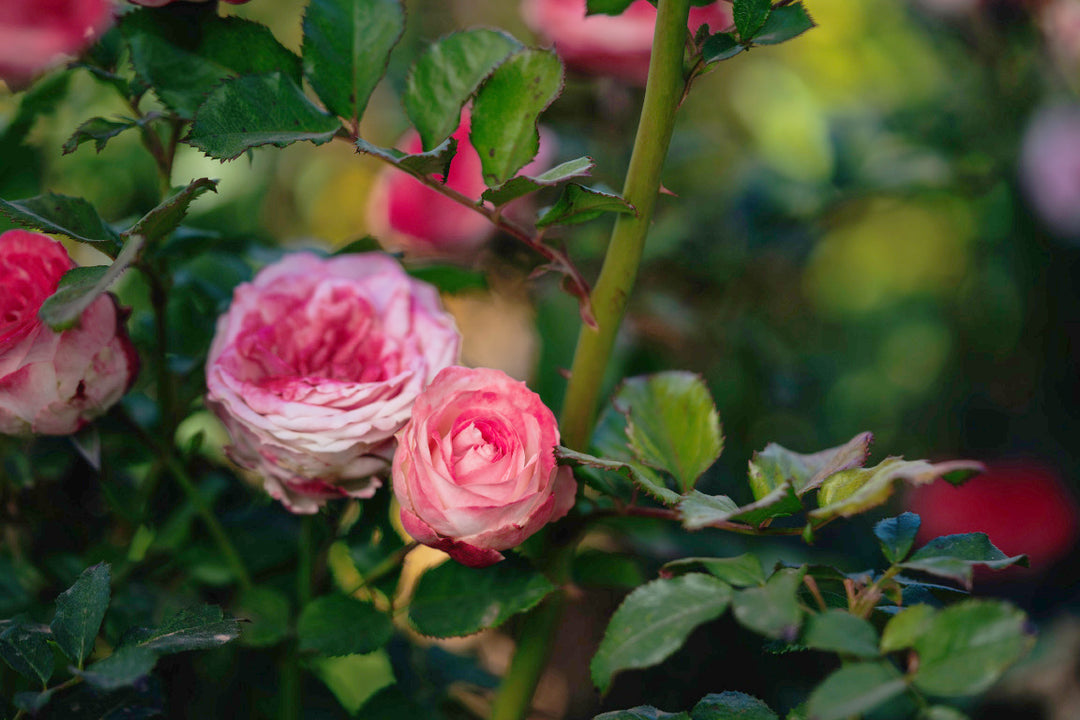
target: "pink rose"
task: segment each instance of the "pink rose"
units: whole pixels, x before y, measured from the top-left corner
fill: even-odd
[[[241,466],[260,475],[269,494],[295,513],[314,513],[329,498],[370,497],[381,483],[371,475],[388,466],[394,446],[393,436],[409,418],[414,401],[439,370],[457,361],[460,340],[452,318],[443,310],[435,288],[409,277],[389,255],[371,253],[324,259],[309,253],[292,254],[260,271],[252,282],[237,286],[230,309],[218,321],[207,363],[208,404],[225,424],[231,436],[230,457]]]
[[[646,0],[636,0],[619,16],[597,15],[586,16],[586,0],[523,0],[521,9],[525,22],[533,30],[551,41],[568,67],[584,74],[613,77],[639,85],[645,84],[652,45],[657,9]],[[689,28],[694,32],[706,22],[713,33],[732,26],[731,3],[717,2],[708,6],[690,8]]]
[[[467,257],[476,252],[494,233],[494,225],[481,214],[448,198],[405,173],[393,168],[384,168],[380,173],[369,196],[366,216],[370,231],[387,250],[404,252],[415,257],[435,256]],[[458,143],[457,153],[451,163],[446,185],[476,201],[486,189],[480,158],[469,140],[470,116],[467,109],[462,112],[461,124],[452,136]],[[554,154],[555,140],[549,132],[541,129],[538,155],[521,173],[542,172],[549,164]],[[423,150],[421,138],[415,130],[409,130],[399,142],[397,148],[406,153],[418,153]],[[514,214],[513,204],[507,208],[512,218]]]
[[[76,54],[89,45],[108,28],[112,21],[112,0],[1,0],[0,5],[0,77],[10,84],[21,86],[29,82],[38,72],[58,63],[66,56]]]
[[[1028,554],[1034,571],[1045,569],[1054,561],[1068,554],[1074,547],[1080,531],[1077,502],[1053,471],[1035,464],[1014,462],[997,464],[958,487],[943,480],[914,489],[907,497],[907,508],[921,516],[922,523],[918,537],[920,544],[940,535],[975,532],[985,532],[992,542],[1007,555]]]
[[[74,433],[118,401],[134,381],[140,363],[123,327],[123,318],[112,295],[100,296],[83,312],[76,327],[57,334],[37,317],[42,303],[55,292],[62,275],[74,266],[63,246],[45,235],[14,229],[0,235],[0,345],[0,433],[12,435],[61,435]]]
[[[1072,238],[1080,238],[1080,106],[1062,105],[1041,110],[1035,115],[1025,132],[1020,159],[1020,175],[1033,207],[1044,222],[1057,234]]]
[[[563,517],[575,503],[576,485],[569,468],[557,466],[554,451],[560,440],[554,416],[535,393],[499,370],[452,367],[442,371],[416,402],[410,422],[396,435],[399,443],[392,470],[394,492],[401,506],[401,520],[406,531],[418,541],[449,553],[455,560],[473,567],[484,567],[504,558],[498,551],[515,547],[547,523]]]

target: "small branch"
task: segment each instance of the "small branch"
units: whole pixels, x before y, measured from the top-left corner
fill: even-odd
[[[782,528],[760,527],[729,521],[717,521],[704,526],[746,535],[757,536],[800,536],[803,531],[799,528]],[[678,511],[665,508],[626,506],[619,510],[600,511],[594,514],[594,517],[616,516],[631,516],[663,519],[678,522],[683,518]]]
[[[376,582],[394,570],[403,562],[406,555],[417,547],[420,543],[413,541],[394,552],[378,564],[368,573],[364,575],[360,583],[346,593],[350,596]]]
[[[582,319],[591,326],[595,326],[590,303],[590,285],[573,263],[566,252],[549,246],[542,241],[543,231],[533,233],[504,216],[499,208],[490,207],[478,200],[473,199],[431,176],[413,172],[395,163],[388,158],[377,155],[368,155],[394,168],[406,173],[426,186],[451,200],[484,216],[498,229],[520,241],[550,262],[550,266],[542,266],[542,270],[552,270],[562,273],[570,283],[572,294],[580,300]],[[340,132],[334,137],[355,143],[359,138],[355,133]]]
[[[803,575],[803,581],[820,608],[821,612],[827,612],[828,608],[821,594],[815,579],[809,575]]]

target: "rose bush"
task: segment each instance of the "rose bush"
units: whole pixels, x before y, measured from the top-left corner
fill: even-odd
[[[568,67],[585,74],[613,77],[644,86],[651,52],[657,10],[648,0],[636,0],[619,16],[600,15],[586,16],[586,0],[523,0],[521,7],[523,17],[530,28],[551,42]],[[732,25],[731,3],[717,2],[707,6],[690,8],[689,27],[695,31],[706,22],[712,31],[718,31]]]
[[[432,189],[410,176],[387,167],[380,172],[369,196],[366,215],[370,231],[386,250],[404,252],[413,256],[468,257],[477,251],[494,233],[494,226],[482,215]],[[451,163],[446,182],[447,186],[473,199],[479,198],[486,189],[479,156],[469,140],[470,116],[467,108],[462,114],[461,123],[452,136],[458,142],[458,150]],[[539,150],[536,158],[519,172],[528,174],[546,169],[554,153],[554,139],[550,133],[541,129]],[[418,131],[410,130],[398,141],[397,148],[410,154],[424,151]],[[507,210],[513,216],[513,204]]]
[[[560,439],[554,415],[526,385],[495,369],[450,367],[442,371],[416,401],[411,419],[397,435],[399,444],[392,470],[394,492],[401,506],[401,520],[406,531],[418,541],[444,551],[466,566],[483,567],[504,559],[499,551],[515,547],[549,522],[562,518],[574,504],[576,485],[569,468],[557,466],[554,451]]]
[[[32,2],[16,0],[0,1],[0,79],[17,86],[23,85],[39,72],[61,61],[65,55],[75,54],[91,44],[112,22],[112,4],[110,0],[36,0]]]
[[[395,260],[378,252],[325,259],[306,252],[284,257],[235,290],[231,308],[219,319],[207,362],[208,404],[225,424],[233,440],[228,453],[236,463],[260,475],[269,494],[297,513],[314,513],[328,498],[371,497],[380,482],[370,476],[388,465],[394,446],[393,436],[408,419],[415,399],[440,370],[457,361],[460,339],[452,318],[443,310],[435,288],[409,277]]]
[[[54,332],[39,319],[38,312],[43,302],[54,293],[63,274],[74,266],[63,246],[45,235],[14,229],[0,235],[0,357],[0,433],[12,435],[60,435],[73,433],[117,402],[134,381],[140,362],[127,336],[114,298],[109,295],[98,297],[81,315],[77,326],[63,332]]]

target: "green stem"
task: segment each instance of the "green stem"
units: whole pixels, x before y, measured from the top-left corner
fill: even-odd
[[[251,577],[238,552],[212,510],[200,494],[194,481],[174,454],[172,444],[163,447],[119,406],[118,416],[132,429],[144,444],[154,452],[177,482],[210,533],[243,590],[250,590],[253,586]]]
[[[281,720],[299,720],[302,716],[302,670],[299,653],[299,640],[295,637],[289,641],[281,669],[282,685]],[[313,530],[313,516],[306,515],[301,517],[299,526],[296,584],[297,613],[294,619],[294,627],[303,609],[311,602],[314,559]]]
[[[300,518],[300,529],[298,539],[298,555],[296,584],[297,592],[297,600],[301,610],[312,600],[312,584],[314,557],[313,546],[313,527],[312,522],[313,516],[305,515]]]
[[[526,617],[520,629],[518,642],[512,662],[493,705],[491,720],[522,720],[529,708],[538,683],[548,658],[565,602],[564,593],[559,591]]]
[[[597,328],[581,327],[560,423],[563,444],[573,449],[585,450],[595,419],[598,396],[614,343],[637,273],[660,185],[661,172],[673,131],[675,114],[684,93],[683,58],[690,0],[660,0],[642,113],[622,195],[637,210],[636,215],[618,215],[601,272],[590,298]]]

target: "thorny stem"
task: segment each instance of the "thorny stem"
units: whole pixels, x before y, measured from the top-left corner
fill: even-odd
[[[597,327],[583,326],[580,332],[560,422],[563,444],[575,450],[585,450],[593,426],[601,385],[621,321],[636,278],[660,185],[661,171],[673,131],[675,114],[684,92],[683,57],[690,0],[660,0],[642,113],[622,195],[636,210],[636,215],[618,215],[601,272],[591,297]]]
[[[608,364],[615,336],[636,276],[660,183],[660,175],[674,126],[674,116],[684,90],[683,53],[691,0],[659,0],[652,52],[642,112],[622,197],[636,208],[636,215],[619,215],[597,284],[590,297],[593,322],[583,323],[560,425],[563,444],[582,450],[590,434],[601,381]],[[522,720],[526,715],[550,652],[565,598],[560,591],[527,616],[518,636],[518,645],[512,663],[495,699],[491,720]],[[565,583],[576,543],[554,549],[548,540],[548,557],[560,558],[553,574],[559,583]],[[482,215],[494,212],[481,208]]]
[[[504,216],[500,208],[491,207],[462,193],[442,182],[434,176],[413,172],[395,163],[390,159],[380,155],[370,154],[368,155],[410,175],[428,187],[453,201],[482,215],[490,221],[495,227],[518,240],[549,261],[549,265],[542,267],[539,271],[552,270],[563,273],[570,285],[570,290],[580,301],[582,319],[588,324],[595,323],[589,303],[590,288],[588,283],[570,259],[565,251],[551,247],[542,241],[543,232],[539,231],[534,233]],[[356,134],[341,129],[336,137],[355,143],[359,139]]]

